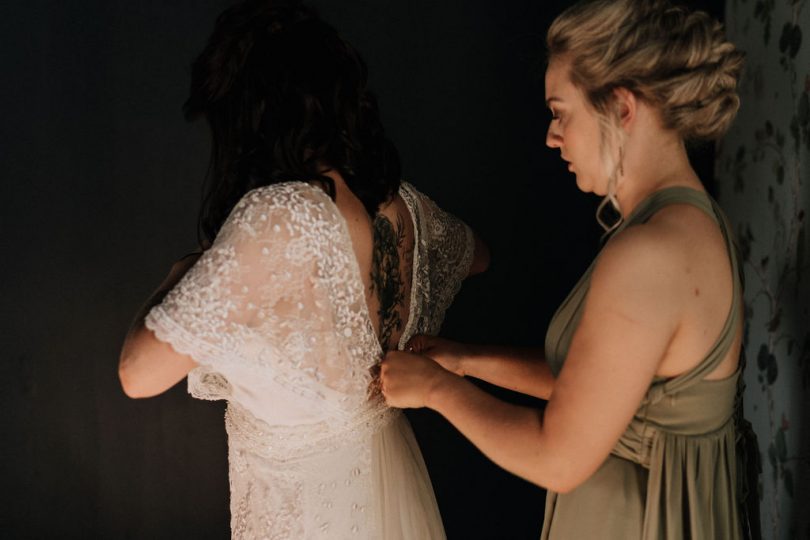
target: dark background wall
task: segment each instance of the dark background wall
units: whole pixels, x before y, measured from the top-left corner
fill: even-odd
[[[0,529],[6,537],[228,538],[227,463],[222,404],[192,400],[182,384],[154,399],[133,401],[122,395],[116,373],[118,350],[131,317],[175,260],[195,246],[195,222],[208,148],[205,126],[184,124],[179,110],[186,93],[190,61],[203,45],[217,13],[228,3],[221,0],[128,1],[94,0],[35,0],[0,6],[0,172],[0,224],[2,311],[0,378],[2,414]],[[471,224],[491,246],[494,261],[488,273],[470,280],[448,314],[443,334],[466,341],[542,345],[547,321],[597,249],[599,232],[592,215],[597,200],[580,194],[555,153],[543,146],[548,118],[543,106],[543,35],[551,19],[569,2],[518,0],[503,3],[476,1],[316,0],[314,4],[365,56],[389,132],[403,156],[404,177]],[[542,517],[543,491],[492,466],[447,423],[428,411],[409,414],[429,465],[449,538],[538,538]],[[705,178],[711,178],[711,150],[697,154]],[[720,16],[722,2],[700,3]],[[515,395],[497,392],[509,400],[532,403]]]

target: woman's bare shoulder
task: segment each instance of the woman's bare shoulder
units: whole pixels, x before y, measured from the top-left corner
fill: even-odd
[[[663,272],[682,261],[683,257],[681,235],[668,224],[650,221],[646,223],[630,226],[609,240],[600,253],[596,265],[596,270],[603,272],[622,271],[620,269]]]
[[[689,255],[686,251],[682,233],[668,224],[653,221],[629,227],[610,240],[599,254],[591,278],[589,296],[602,300],[598,303],[623,311],[625,306],[628,315],[649,314],[662,317],[672,322],[679,317],[682,307],[684,276],[689,267]]]

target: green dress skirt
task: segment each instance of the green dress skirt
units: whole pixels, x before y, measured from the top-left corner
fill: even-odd
[[[656,192],[640,204],[614,234],[628,227],[645,222],[660,209],[671,204],[688,204],[703,210],[717,222],[725,239],[733,271],[734,287],[733,301],[722,333],[709,353],[695,368],[674,378],[654,380],[628,427],[605,462],[585,483],[566,494],[548,492],[542,534],[542,540],[604,539],[608,540],[709,539],[736,540],[742,538],[738,478],[738,458],[736,450],[735,408],[740,368],[728,379],[704,380],[721,362],[732,345],[741,312],[742,290],[739,264],[727,222],[716,203],[705,194],[688,188],[676,187]],[[581,316],[590,282],[593,263],[556,313],[549,327],[545,345],[546,358],[556,376],[562,368],[574,332]]]

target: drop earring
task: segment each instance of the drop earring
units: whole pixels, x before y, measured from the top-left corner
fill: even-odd
[[[619,227],[623,221],[620,205],[616,195],[617,191],[618,176],[624,176],[623,161],[624,154],[623,149],[623,145],[619,145],[619,160],[613,172],[608,179],[608,192],[599,205],[596,211],[596,218],[598,223],[605,231],[602,237],[603,243],[607,237]],[[617,216],[610,225],[603,218],[604,209],[609,201]]]

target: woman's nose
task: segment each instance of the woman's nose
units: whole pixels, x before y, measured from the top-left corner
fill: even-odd
[[[557,148],[561,147],[562,139],[559,134],[555,130],[553,124],[548,127],[546,139],[546,145],[551,148]]]

